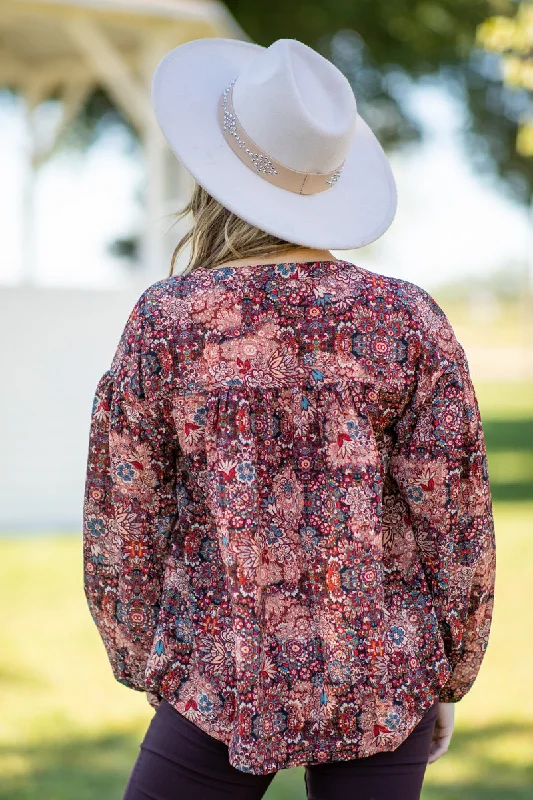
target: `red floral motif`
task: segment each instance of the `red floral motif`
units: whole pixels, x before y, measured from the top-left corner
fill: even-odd
[[[131,312],[110,367],[97,384],[92,411],[83,517],[84,575],[87,600],[118,682],[145,693],[153,707],[163,697],[192,722],[228,745],[231,764],[242,771],[263,774],[291,766],[360,757],[399,746],[436,698],[456,703],[468,692],[477,677],[489,638],[495,577],[495,542],[484,436],[465,354],[443,312],[428,294],[413,284],[373,274],[347,262],[329,261],[196,271],[160,281],[144,291]]]

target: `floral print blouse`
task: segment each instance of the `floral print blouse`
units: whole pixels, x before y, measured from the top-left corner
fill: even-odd
[[[436,699],[456,703],[470,690],[478,672],[489,640],[495,575],[495,541],[485,444],[477,402],[465,354],[440,306],[418,285],[372,273],[347,261],[329,261],[203,269],[157,281],[142,294],[131,311],[110,367],[98,382],[92,410],[83,516],[84,585],[90,611],[104,643],[115,678],[124,685],[170,703],[182,715],[228,746],[230,763],[240,771],[263,774],[292,766],[358,758],[398,747]]]

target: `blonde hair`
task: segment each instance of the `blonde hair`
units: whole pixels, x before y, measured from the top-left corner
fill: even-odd
[[[190,214],[192,218],[192,228],[181,238],[172,255],[169,277],[173,275],[174,266],[178,257],[185,247],[190,244],[191,248],[189,261],[182,274],[191,272],[198,267],[211,268],[231,260],[249,257],[277,255],[293,248],[297,245],[265,232],[243,220],[216,200],[201,186],[195,182],[191,198],[187,205],[175,215],[176,222]]]

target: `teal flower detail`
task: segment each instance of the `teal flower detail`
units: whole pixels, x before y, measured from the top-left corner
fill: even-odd
[[[405,631],[401,628],[397,626],[393,625],[390,630],[388,635],[394,644],[400,645],[404,641],[405,635]]]
[[[103,519],[92,519],[87,522],[87,527],[92,536],[97,536],[102,535],[105,531],[105,524]]]
[[[396,730],[400,722],[400,718],[397,712],[390,712],[386,718],[385,723],[386,727],[390,730]]]
[[[250,462],[246,461],[237,465],[236,471],[238,480],[245,483],[250,483],[254,480],[255,476],[255,466]]]
[[[408,488],[407,495],[412,502],[420,502],[423,498],[424,494],[420,486],[416,486]]]
[[[205,693],[200,696],[198,703],[199,710],[203,712],[208,713],[212,710],[213,706],[212,702]]]
[[[135,475],[135,471],[132,465],[128,463],[120,463],[117,468],[117,474],[123,481],[128,483],[132,481]]]

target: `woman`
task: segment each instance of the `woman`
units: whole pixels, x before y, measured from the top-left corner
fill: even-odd
[[[330,62],[296,40],[279,40],[268,48],[227,40],[197,40],[172,50],[159,65],[153,81],[153,109],[170,146],[197,181],[189,207],[193,225],[176,250],[191,246],[188,269],[149,286],[131,312],[110,368],[98,382],[92,413],[84,514],[85,591],[117,681],[146,694],[155,711],[126,789],[125,800],[187,798],[261,798],[278,770],[304,764],[308,798],[419,798],[426,766],[446,752],[452,732],[454,706],[474,684],[488,641],[493,604],[495,544],[484,436],[465,354],[440,306],[417,285],[375,274],[332,255],[331,249],[356,248],[379,237],[391,224],[397,203],[394,182],[385,154],[358,112],[350,84]]]

